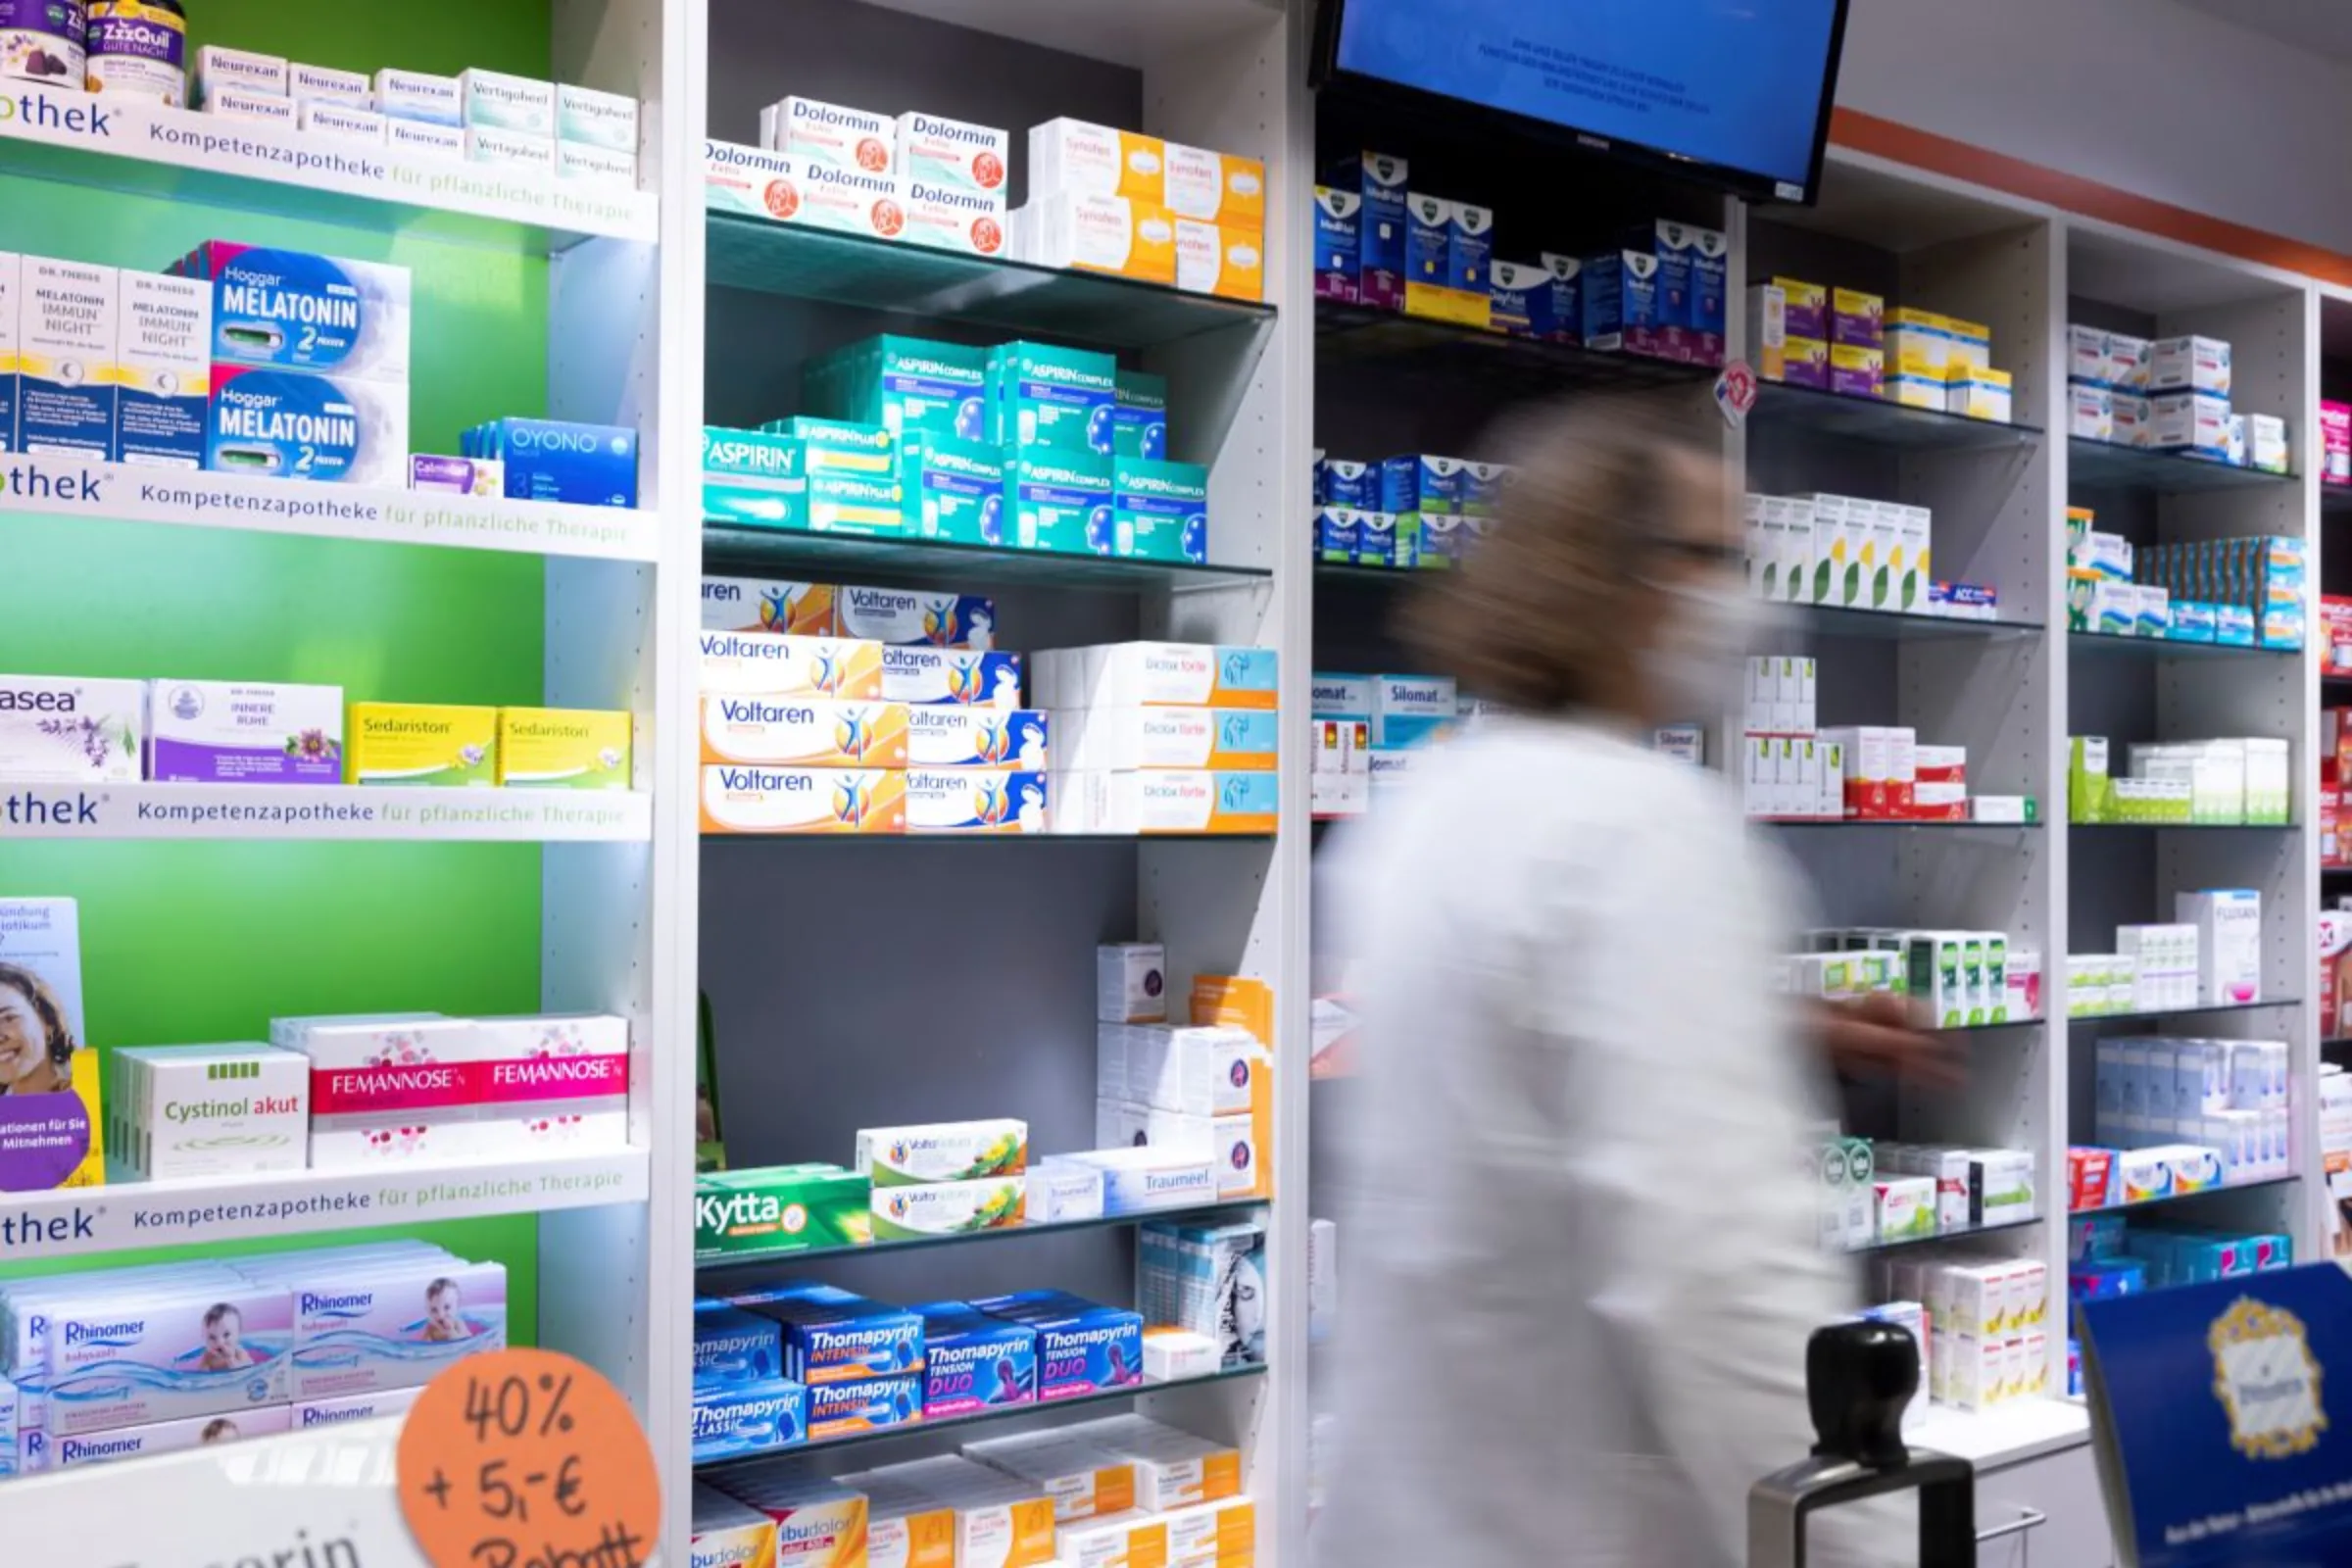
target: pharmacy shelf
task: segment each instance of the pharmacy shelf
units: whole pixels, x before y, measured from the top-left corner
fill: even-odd
[[[2068,1218],[2134,1212],[2172,1204],[2218,1198],[2229,1194],[2279,1188],[2296,1184],[2302,1179],[2298,1172],[2225,1184],[2193,1193],[2165,1195],[2135,1201],[2070,1210]]]
[[[1924,1244],[1964,1241],[1980,1236],[2025,1229],[2043,1223],[2042,1216],[2034,1217],[1930,1233],[1926,1235],[1884,1240],[1844,1250],[1849,1253],[1877,1252]]]
[[[1335,587],[1350,591],[1387,592],[1400,591],[1414,584],[1450,576],[1451,568],[1419,567],[1405,568],[1317,561],[1313,565],[1313,578],[1317,588]]]
[[[2024,640],[2045,630],[2041,622],[2019,619],[1981,619],[1909,612],[1895,612],[1802,604],[1776,612],[1810,636],[1908,643],[1978,639],[2000,641]]]
[[[2299,825],[2290,823],[2212,823],[2182,822],[2103,821],[2099,822],[2069,822],[2069,828],[2079,831],[2236,832],[2250,832],[2282,834],[2301,832]]]
[[[2033,425],[1999,422],[1864,397],[1769,382],[1759,385],[1757,402],[1749,416],[1750,429],[1758,434],[1794,432],[1887,447],[1921,451],[1991,451],[2037,443],[2044,432]]]
[[[659,231],[659,201],[649,192],[620,190],[344,141],[250,120],[199,114],[133,97],[106,96],[12,81],[0,130],[8,172],[134,195],[323,220],[383,233],[511,247],[518,230],[532,249],[552,253],[595,236],[653,244]]]
[[[232,529],[325,538],[640,562],[656,561],[660,551],[660,517],[655,511],[426,494],[398,488],[358,486],[80,462],[67,457],[0,456],[0,514]]]
[[[404,1520],[395,1484],[397,1445],[404,1421],[390,1418],[210,1446],[115,1462],[18,1476],[0,1483],[12,1536],[41,1544],[41,1561],[56,1568],[155,1562],[156,1519],[171,1518],[172,1561],[222,1564],[266,1564],[283,1548],[289,1565],[311,1552],[313,1563],[365,1563],[368,1568],[431,1568]]]
[[[1750,816],[1745,819],[1752,825],[1790,830],[1974,832],[1985,833],[2039,832],[2045,824],[2037,820],[2023,822],[1986,822],[1951,820],[1856,819],[1762,816]]]
[[[2324,514],[2336,514],[2352,512],[2352,484],[2337,483],[2322,480],[2320,487],[2321,507]]]
[[[1711,382],[1720,372],[1717,367],[1687,364],[1525,337],[1330,300],[1318,300],[1315,307],[1316,360],[1320,368],[1377,371],[1386,380],[1421,380],[1440,385],[1475,384],[1488,397],[1557,395],[1571,392],[1677,387]]]
[[[79,785],[0,781],[0,843],[10,839],[368,840],[519,842],[643,842],[652,837],[652,797],[638,792],[317,785],[249,785],[128,783]]]
[[[959,1432],[1041,1414],[1093,1407],[1182,1390],[1228,1384],[1264,1376],[1268,1369],[1264,1364],[1249,1364],[1190,1378],[1142,1383],[1051,1401],[989,1409],[968,1415],[853,1433],[696,1466],[698,1480],[722,1472],[730,1466],[826,1451],[893,1440],[917,1439],[931,1433],[947,1431]]]
[[[1273,574],[1267,568],[1143,561],[1018,550],[927,540],[821,533],[705,522],[704,559],[710,570],[780,571],[905,578],[991,587],[1046,587],[1142,593],[1267,582]]]
[[[2237,466],[2169,452],[2127,447],[2075,437],[2070,440],[2070,485],[2076,490],[2173,495],[2300,484],[2300,476]]]
[[[361,1228],[540,1213],[646,1200],[649,1189],[649,1153],[642,1148],[565,1154],[560,1148],[506,1159],[391,1163],[361,1169],[313,1170],[10,1194],[0,1215],[0,1252],[12,1261],[39,1261],[96,1255],[119,1250],[315,1235]]]
[[[1122,350],[1146,349],[1233,328],[1263,333],[1275,321],[1275,307],[1100,273],[1042,267],[800,225],[736,213],[710,212],[706,215],[707,277],[710,285],[856,308],[938,318]]]
[[[2082,1014],[2070,1016],[2065,1021],[2071,1024],[2105,1022],[2145,1022],[2218,1014],[2249,1012],[2275,1008],[2298,1008],[2303,1004],[2299,999],[2265,999],[2251,1003],[2215,1004],[2179,1008]]]
[[[1103,1216],[1060,1223],[1016,1225],[986,1230],[872,1243],[697,1255],[697,1274],[710,1275],[743,1267],[767,1267],[832,1257],[893,1255],[944,1247],[1002,1242],[1139,1227],[1153,1222],[1212,1224],[1262,1212],[1265,1202],[1245,1200]]]
[[[2068,651],[2097,658],[2159,660],[2179,659],[2264,660],[2300,661],[2304,651],[2299,648],[2268,648],[2116,635],[2076,630],[2068,634]]]
[[[2090,1421],[2083,1405],[2053,1396],[2013,1400],[1981,1414],[1935,1403],[1923,1423],[1902,1433],[1907,1446],[1968,1459],[1983,1471],[2087,1445],[2090,1440]]]

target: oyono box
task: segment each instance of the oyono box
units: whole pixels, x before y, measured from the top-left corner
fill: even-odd
[[[831,1164],[806,1163],[710,1174],[698,1178],[696,1197],[696,1252],[697,1258],[865,1244],[872,1234],[868,1202],[872,1183],[867,1175]]]
[[[412,277],[408,268],[221,240],[206,241],[172,267],[174,274],[208,280],[213,287],[212,359],[225,364],[310,370],[377,381],[407,382],[411,370]]]

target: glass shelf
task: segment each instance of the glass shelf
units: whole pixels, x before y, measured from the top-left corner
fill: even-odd
[[[1719,367],[1691,365],[1506,334],[1329,300],[1316,301],[1316,369],[1351,370],[1361,368],[1442,383],[1475,385],[1489,397],[1539,395],[1588,390],[1635,389],[1706,384],[1719,373]]]
[[[2081,831],[2103,831],[2116,830],[2180,832],[2244,832],[2292,833],[2300,830],[2298,825],[2290,823],[2225,823],[2121,821],[2103,822],[2069,822],[2070,829]]]
[[[922,577],[960,584],[1006,587],[1036,586],[1138,593],[1193,587],[1214,587],[1270,580],[1271,572],[1265,568],[1146,561],[1006,549],[992,546],[705,523],[704,546],[706,568],[806,569],[810,575],[862,573],[873,576]]]
[[[2031,1218],[2011,1220],[1912,1237],[1879,1241],[1844,1250],[1848,1255],[1861,1252],[1886,1250],[1923,1244],[1959,1241],[1995,1233],[2025,1229],[2044,1222],[2039,1215]]]
[[[1264,1207],[1263,1200],[1171,1208],[1051,1224],[1028,1224],[981,1231],[879,1242],[711,1255],[696,1259],[698,1273],[752,1267],[793,1266],[806,1261],[824,1258],[883,1256],[952,1246],[1010,1241],[1134,1227],[1162,1220],[1207,1225],[1256,1212]]]
[[[1168,843],[1233,843],[1271,844],[1277,835],[1263,832],[1068,833],[1049,831],[1036,833],[937,831],[853,834],[777,831],[772,833],[739,832],[703,832],[703,843],[890,844],[954,845],[1150,844]]]
[[[2102,490],[2170,495],[2301,483],[2299,475],[2236,466],[2173,452],[2155,451],[2074,437],[2070,442],[2070,489]]]
[[[2225,1184],[2194,1193],[2165,1195],[2132,1202],[2108,1204],[2096,1207],[2071,1210],[2068,1218],[2137,1211],[2165,1204],[2218,1197],[2224,1195],[2292,1185],[2300,1180],[2299,1174],[2289,1174]]]
[[[1011,331],[1123,349],[1149,348],[1233,327],[1262,330],[1275,319],[1275,308],[1098,273],[1041,267],[774,221],[740,214],[712,212],[706,215],[708,284],[812,301],[933,318],[950,318]]]
[[[2037,442],[2044,432],[2037,427],[1987,420],[1886,401],[1767,381],[1759,386],[1757,402],[1749,416],[1750,425],[1763,431],[1795,431],[1910,450],[1996,450]]]
[[[2301,1005],[2300,999],[2266,999],[2252,1003],[2216,1004],[2168,1009],[2071,1015],[2065,1021],[2071,1024],[2105,1022],[2143,1022],[2225,1013],[2250,1012],[2266,1008],[2296,1007]]]
[[[1966,639],[2016,639],[2037,634],[2045,629],[2041,622],[2004,619],[1984,620],[1916,612],[1892,612],[1823,606],[1789,606],[1769,629],[1775,631],[1789,623],[1812,635],[1895,642],[1913,642]]]
[[[933,1421],[927,1420],[872,1431],[862,1431],[695,1466],[698,1475],[710,1475],[734,1465],[819,1452],[896,1439],[917,1439],[928,1433],[947,1431],[960,1432],[1015,1418],[1108,1404],[1178,1390],[1232,1382],[1264,1375],[1267,1369],[1263,1364],[1250,1364],[1191,1378],[1138,1384],[1056,1400],[992,1409],[968,1415]]]
[[[2068,637],[2069,650],[2095,657],[2150,659],[2278,659],[2293,661],[2301,659],[2303,649],[2273,648],[2192,642],[2161,638],[2145,638],[2071,630]]]
[[[1967,820],[1857,819],[1750,816],[1745,819],[1752,826],[1782,829],[1861,831],[1878,830],[1997,832],[2040,831],[2044,825],[2041,821],[2010,822],[1984,822]]]

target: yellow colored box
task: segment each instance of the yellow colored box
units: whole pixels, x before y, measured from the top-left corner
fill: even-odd
[[[729,1480],[732,1494],[775,1523],[778,1543],[777,1568],[868,1568],[868,1503],[864,1495],[842,1486],[765,1462],[731,1470]]]
[[[798,636],[784,633],[716,631],[698,631],[699,689],[707,694],[829,698],[854,701],[879,701],[882,697],[882,644],[871,640]]]
[[[1948,384],[1945,369],[1926,354],[1912,350],[1902,350],[1887,367],[1886,394],[1888,399],[1904,406],[1942,412],[1946,406]]]
[[[1485,330],[1492,330],[1492,295],[1407,279],[1405,291],[1405,314]]]
[[[1265,176],[1263,164],[1257,160],[1171,143],[1164,146],[1164,204],[1177,218],[1206,221],[1262,235],[1265,216]]]
[[[487,707],[362,702],[351,705],[346,728],[344,779],[347,784],[463,787],[494,787],[499,780],[499,734],[501,710]]]
[[[701,783],[701,830],[708,834],[814,834],[837,835],[899,834],[906,830],[904,772],[891,768],[772,768],[742,764],[705,765]]]
[[[1059,1548],[1064,1568],[1168,1568],[1168,1522],[1158,1515],[1138,1510],[1060,1526]]]
[[[903,1496],[886,1501],[870,1494],[866,1568],[957,1568],[956,1515],[954,1508]]]
[[[1232,1568],[1254,1557],[1256,1542],[1256,1515],[1253,1500],[1245,1495],[1168,1511],[1170,1568]]]
[[[1033,265],[1095,271],[1145,281],[1173,285],[1177,275],[1176,224],[1168,210],[1154,202],[1114,195],[1063,192],[1034,197],[1014,216],[1019,258]]]
[[[1165,207],[1167,145],[1157,137],[1062,117],[1028,130],[1028,186],[1033,203],[1038,194],[1125,197],[1156,207]]]
[[[908,759],[908,718],[906,704],[739,695],[707,694],[702,698],[701,759],[704,763],[746,763],[764,766],[905,768]]]
[[[1791,338],[1821,339],[1826,342],[1829,338],[1830,295],[1826,286],[1797,279],[1776,276],[1768,281],[1783,292],[1788,322],[1787,331]]]
[[[499,710],[497,780],[504,787],[627,790],[631,785],[633,715],[626,711],[503,708]]]
[[[1261,301],[1264,293],[1264,263],[1261,233],[1253,229],[1179,218],[1174,220],[1177,286],[1189,291],[1253,302]]]

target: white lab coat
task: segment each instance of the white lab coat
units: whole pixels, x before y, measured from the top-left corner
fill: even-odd
[[[1341,1135],[1343,1272],[1335,1468],[1314,1542],[1319,1568],[1732,1568],[1745,1561],[1745,1495],[1756,1478],[1806,1457],[1812,1438],[1802,1391],[1807,1335],[1857,1304],[1845,1262],[1822,1253],[1802,1124],[1822,1116],[1825,1087],[1767,980],[1795,895],[1784,871],[1749,840],[1735,801],[1715,777],[1585,722],[1502,718],[1446,744],[1346,843],[1318,893],[1318,919],[1335,913],[1354,955],[1364,1020],[1362,1074]],[[1909,1543],[1888,1546],[1884,1507],[1838,1539],[1816,1527],[1813,1561],[1910,1561]]]

